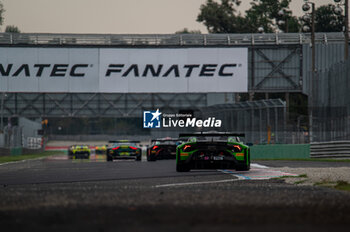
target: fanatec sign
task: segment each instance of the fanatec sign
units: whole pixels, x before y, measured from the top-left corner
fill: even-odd
[[[164,49],[160,48],[144,49],[135,48],[123,49],[116,48],[112,49],[104,48],[0,48],[0,91],[13,92],[95,92],[118,93],[167,92],[171,93],[216,92],[247,92],[248,54],[247,48],[198,48]]]

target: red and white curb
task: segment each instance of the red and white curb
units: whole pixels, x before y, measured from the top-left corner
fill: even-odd
[[[218,170],[226,174],[230,174],[236,177],[241,180],[243,179],[246,180],[264,180],[286,176],[298,176],[298,174],[289,173],[271,169],[269,167],[257,164],[251,164],[251,168],[249,172],[245,171],[227,170]]]
[[[269,167],[262,165],[253,163],[252,162],[250,171],[246,171],[226,170],[219,170],[217,171],[237,177],[237,179],[228,179],[212,181],[193,182],[165,184],[153,186],[157,188],[164,187],[169,187],[186,186],[195,185],[208,184],[223,183],[239,181],[244,180],[266,180],[274,178],[277,178],[285,176],[298,176],[298,174],[296,174],[284,172],[277,170],[273,170]]]

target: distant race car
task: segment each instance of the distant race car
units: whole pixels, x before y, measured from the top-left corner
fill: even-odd
[[[136,146],[136,143],[139,143],[139,141],[117,140],[119,141],[110,141],[108,142],[113,144],[112,145],[107,147],[106,156],[107,161],[112,161],[115,159],[135,159],[136,161],[140,161],[142,156],[142,149]]]
[[[101,145],[103,146],[96,146],[95,149],[95,154],[106,154],[107,146],[105,145]]]
[[[176,170],[179,172],[187,172],[193,169],[235,169],[238,171],[248,171],[250,168],[250,148],[242,143],[239,137],[244,137],[244,134],[212,132],[201,132],[203,133],[182,134],[178,137],[187,137],[188,141],[178,146],[176,150]]]
[[[90,150],[89,146],[85,145],[73,145],[68,148],[68,158],[71,159],[75,158],[76,159],[82,158],[89,159],[90,157]]]
[[[156,139],[151,141],[151,145],[147,150],[147,161],[154,161],[162,159],[176,159],[176,148],[180,143],[181,145],[181,141],[178,139],[168,137],[166,138]]]

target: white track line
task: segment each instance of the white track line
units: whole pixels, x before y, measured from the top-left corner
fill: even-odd
[[[26,159],[17,161],[13,161],[2,163],[0,163],[0,166],[6,165],[19,163],[23,163],[29,161],[42,160],[40,159],[48,158],[46,157],[38,157],[40,158]]]
[[[262,165],[255,163],[251,163],[251,167],[262,168],[270,168],[268,166]]]
[[[33,161],[40,160],[44,159],[49,158],[50,161],[50,157],[59,156],[64,156],[62,155],[52,155],[50,156],[46,156],[35,158],[29,159],[25,159],[17,161],[13,161],[2,163],[0,163],[0,166],[9,165],[11,164],[22,163],[29,161]],[[60,159],[58,160],[62,160],[64,159]],[[54,160],[56,159],[51,159]]]
[[[232,182],[240,180],[241,179],[228,179],[224,180],[212,181],[194,182],[182,183],[166,184],[153,186],[157,188],[165,187],[169,187],[184,186],[193,185],[208,184],[221,183]]]

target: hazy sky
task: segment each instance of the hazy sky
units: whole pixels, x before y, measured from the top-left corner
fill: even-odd
[[[128,33],[132,34],[173,33],[186,27],[192,30],[201,30],[203,34],[207,32],[206,28],[195,20],[199,12],[200,5],[206,2],[206,0],[0,0],[3,4],[6,11],[4,15],[5,18],[4,23],[0,28],[2,32],[7,25],[17,25],[22,32],[32,33],[36,32],[51,33],[113,33],[115,34]],[[303,0],[292,0],[290,8],[296,16],[301,14],[301,7]],[[242,13],[249,8],[251,0],[242,0],[242,4],[239,9]],[[333,3],[333,0],[314,0],[317,6],[329,3]]]

